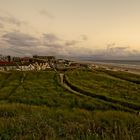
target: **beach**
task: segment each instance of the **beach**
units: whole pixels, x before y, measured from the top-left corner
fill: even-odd
[[[129,65],[128,60],[126,64],[125,61],[121,61],[116,63],[116,61],[77,61],[80,63],[86,63],[91,65],[95,65],[95,67],[100,68],[104,68],[108,70],[119,71],[125,71],[130,73],[139,74],[140,76],[140,63],[139,65],[138,60],[136,64],[135,61],[129,61],[131,62]]]

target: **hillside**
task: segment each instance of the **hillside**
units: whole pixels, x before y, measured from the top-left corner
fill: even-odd
[[[74,93],[63,87],[64,86],[60,83],[59,74],[52,71],[28,72],[18,72],[0,73],[0,138],[6,140],[17,139],[34,139],[67,140],[65,139],[71,140],[75,139],[84,140],[98,140],[102,139],[111,140],[127,140],[125,139],[134,140],[139,140],[140,134],[140,117],[137,113],[140,111],[139,104],[140,85],[132,81],[119,77],[119,78],[104,71],[85,71],[77,70],[75,71],[67,71],[65,75],[70,84],[71,84],[79,88],[79,95]],[[80,92],[83,91],[89,92],[94,95],[96,93],[106,96],[115,100],[120,100],[123,102],[127,102],[135,106],[135,105],[139,108],[131,107],[127,106],[123,104],[117,103],[89,95]],[[130,77],[134,77],[131,74]],[[139,79],[137,76],[137,82]]]

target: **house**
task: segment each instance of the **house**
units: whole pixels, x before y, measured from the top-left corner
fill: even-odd
[[[0,66],[13,66],[14,64],[14,62],[2,61],[0,59]]]
[[[16,62],[20,62],[20,60],[21,62],[20,57],[13,57],[13,61]]]
[[[71,62],[70,67],[80,67],[80,64],[75,62]]]
[[[54,60],[56,58],[53,56],[42,56],[34,55],[33,58],[43,59],[48,60]]]
[[[24,57],[19,60],[24,63],[27,62],[31,62],[31,58],[29,57]]]

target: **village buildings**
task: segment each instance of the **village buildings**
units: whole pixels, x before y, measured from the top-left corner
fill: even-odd
[[[80,63],[68,60],[62,59],[57,59],[53,56],[39,56],[35,55],[31,58],[32,57],[21,57],[23,58],[17,57],[12,57],[8,56],[4,58],[6,59],[0,59],[0,71],[9,71],[13,70],[24,71],[33,71],[31,70],[37,71],[51,69],[57,70],[61,70],[66,69],[64,70],[73,69],[81,69],[90,68],[90,65],[84,63]]]

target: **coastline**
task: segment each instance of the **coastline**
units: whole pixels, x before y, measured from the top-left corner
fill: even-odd
[[[108,63],[94,62],[93,64],[97,65],[97,66],[106,68],[118,71],[123,71],[131,73],[138,74],[140,75],[140,68],[136,66],[124,64],[120,64]]]
[[[140,65],[134,65],[124,64],[108,63],[96,61],[79,61],[77,62],[84,63],[92,65],[96,65],[95,66],[100,68],[104,68],[115,71],[123,71],[131,73],[140,75]]]

